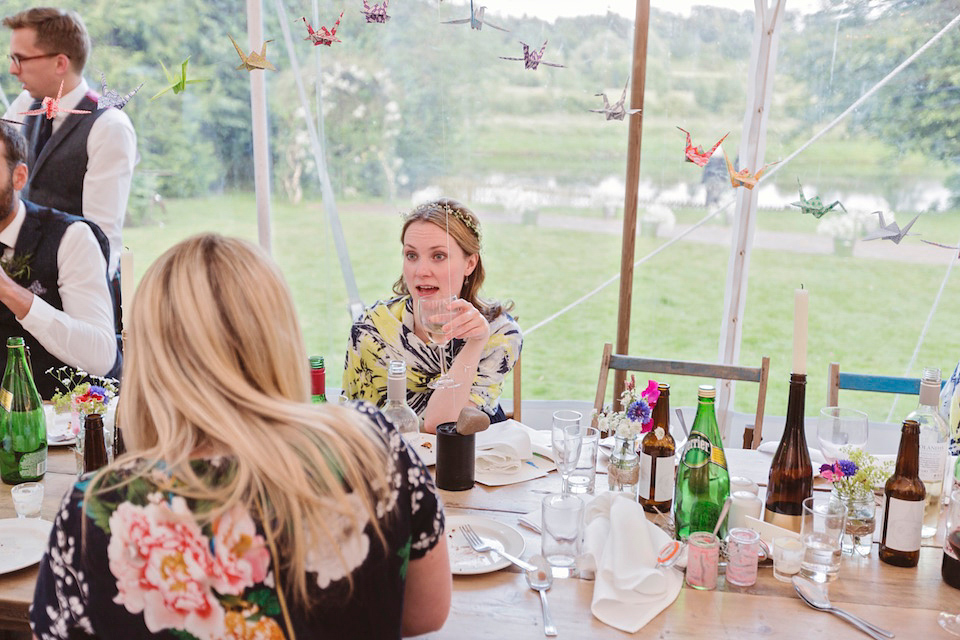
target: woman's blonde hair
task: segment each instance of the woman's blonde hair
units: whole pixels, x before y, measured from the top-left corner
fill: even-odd
[[[353,522],[370,521],[382,545],[385,538],[376,514],[378,502],[386,496],[387,447],[375,429],[360,422],[356,411],[343,407],[309,404],[308,362],[292,298],[278,267],[257,247],[246,241],[205,233],[183,241],[164,253],[146,272],[132,301],[119,412],[128,453],[112,467],[134,457],[142,461],[141,476],[162,468],[181,495],[218,505],[203,517],[209,521],[239,504],[262,523],[268,537],[282,553],[274,569],[300,602],[309,602],[306,572],[307,553],[322,546],[339,550],[338,537],[329,525],[337,514]],[[210,487],[190,466],[191,458],[222,455],[233,463],[231,474],[222,474],[222,483]],[[367,518],[356,512],[347,490],[362,501]]]
[[[429,222],[443,229],[457,244],[467,257],[477,255],[477,264],[472,273],[466,276],[458,296],[468,301],[482,313],[488,321],[494,321],[501,313],[513,310],[513,303],[509,301],[501,303],[495,300],[487,300],[481,297],[479,292],[485,278],[485,272],[480,254],[481,248],[481,230],[479,218],[468,208],[454,199],[443,198],[419,205],[405,217],[400,238],[402,244],[408,227],[415,222]],[[392,288],[397,295],[407,295],[409,292],[402,274]]]

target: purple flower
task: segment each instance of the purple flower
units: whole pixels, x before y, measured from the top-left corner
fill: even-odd
[[[841,472],[844,477],[849,477],[854,475],[857,473],[858,469],[857,465],[853,462],[849,460],[839,460],[836,464],[836,468]]]
[[[90,386],[89,393],[101,396],[106,396],[106,389],[100,386],[92,385]]]
[[[643,424],[649,422],[652,417],[652,411],[647,401],[642,398],[631,403],[626,410],[627,419],[633,422],[639,422]]]

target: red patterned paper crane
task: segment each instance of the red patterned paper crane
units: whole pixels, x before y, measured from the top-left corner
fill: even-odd
[[[81,114],[89,114],[92,112],[85,110],[76,110],[64,109],[60,107],[60,101],[62,94],[63,86],[64,82],[62,81],[56,98],[44,97],[40,108],[38,109],[20,112],[20,115],[45,115],[48,120],[54,119],[58,113]]]
[[[384,0],[383,5],[375,4],[371,7],[367,1],[368,0],[363,0],[364,9],[360,12],[364,14],[367,23],[384,23],[390,20],[390,16],[386,13],[389,1],[390,0]]]
[[[767,168],[779,162],[770,163],[765,165],[759,170],[755,174],[751,175],[748,169],[744,168],[739,171],[735,171],[733,165],[723,151],[730,178],[731,183],[734,188],[742,186],[750,190],[754,188]]]
[[[547,45],[547,41],[545,41],[539,52],[535,50],[531,50],[527,44],[521,41],[523,48],[523,58],[508,57],[500,56],[501,59],[519,61],[524,61],[525,65],[525,69],[535,70],[541,65],[563,68],[564,65],[554,63],[542,62],[542,57]]]
[[[709,159],[729,134],[729,132],[722,137],[708,152],[704,152],[703,147],[699,146],[695,147],[692,145],[691,134],[677,125],[677,128],[686,134],[686,144],[685,153],[686,161],[691,162],[700,167],[704,167],[708,163]]]
[[[342,42],[336,36],[336,32],[343,14],[343,10],[330,30],[323,26],[319,27],[319,29],[315,31],[305,17],[301,17],[308,30],[308,36],[303,39],[312,41],[314,46],[322,45],[331,46],[333,42]]]

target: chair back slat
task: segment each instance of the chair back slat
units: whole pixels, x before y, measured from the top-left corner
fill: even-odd
[[[871,375],[840,372],[838,378],[838,388],[846,390],[865,391],[914,395],[918,395],[920,388],[920,379],[889,376]]]
[[[676,361],[628,356],[615,354],[611,355],[609,368],[619,370],[633,371],[697,377],[714,378],[753,382],[760,382],[762,372],[761,368],[755,368],[732,365],[726,365],[684,361]]]

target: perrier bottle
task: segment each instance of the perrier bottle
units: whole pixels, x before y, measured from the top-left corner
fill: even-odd
[[[25,357],[23,337],[10,337],[7,341],[8,350],[6,367],[0,388],[0,477],[5,484],[13,484],[41,480],[45,473],[47,462],[47,439],[45,419],[42,404]]]
[[[678,539],[687,539],[691,533],[701,531],[713,532],[723,504],[729,496],[730,481],[714,406],[716,391],[712,385],[700,385],[698,392],[698,410],[677,470],[675,497],[675,519],[676,535]],[[720,535],[725,536],[725,530],[721,529]]]

